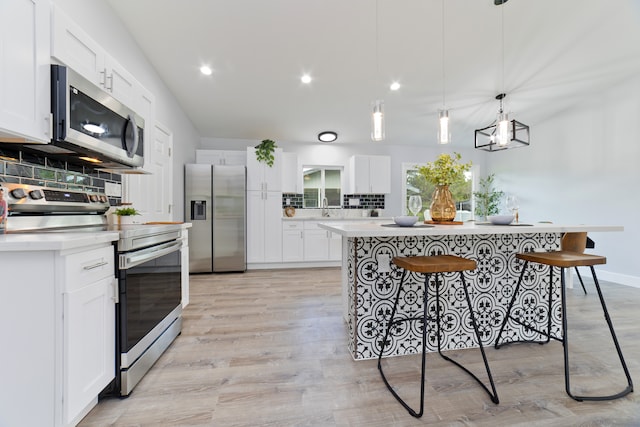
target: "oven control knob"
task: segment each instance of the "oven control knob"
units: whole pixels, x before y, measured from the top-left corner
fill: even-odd
[[[88,196],[90,197],[89,198],[91,202],[97,202],[99,201],[99,197],[97,195],[93,194],[92,194]]]
[[[10,193],[13,198],[18,199],[22,199],[26,197],[27,196],[23,188],[17,188],[12,190],[11,191]]]
[[[107,197],[103,195],[99,196],[100,198],[100,202],[105,203],[109,202],[108,201]]]
[[[34,200],[39,200],[43,198],[44,196],[43,192],[40,190],[32,190],[34,191],[30,191],[29,194],[30,198]]]

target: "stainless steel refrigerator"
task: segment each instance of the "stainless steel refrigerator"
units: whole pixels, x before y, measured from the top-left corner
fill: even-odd
[[[192,223],[189,233],[189,273],[226,272],[242,272],[246,270],[246,167],[199,164],[186,164],[185,169],[185,221]]]

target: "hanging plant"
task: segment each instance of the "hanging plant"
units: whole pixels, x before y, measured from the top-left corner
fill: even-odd
[[[275,159],[274,153],[276,146],[275,141],[268,139],[264,139],[260,144],[255,147],[256,153],[256,157],[259,162],[266,163],[270,167],[272,167]]]

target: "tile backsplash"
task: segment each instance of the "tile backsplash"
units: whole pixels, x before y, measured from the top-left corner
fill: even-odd
[[[73,164],[59,159],[51,158],[43,154],[36,154],[23,150],[18,146],[8,144],[0,146],[0,183],[4,182],[43,186],[45,187],[87,191],[104,193],[107,185],[112,184],[121,186],[121,175],[96,170],[86,166]],[[111,206],[118,205],[121,201],[121,195],[108,195]]]
[[[343,197],[342,209],[385,209],[385,194],[345,194]],[[297,209],[303,209],[303,194],[297,193],[283,193],[282,202],[282,207],[292,206]],[[349,201],[358,199],[357,205],[355,205]]]

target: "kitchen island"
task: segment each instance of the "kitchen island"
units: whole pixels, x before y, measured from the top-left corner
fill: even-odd
[[[466,274],[473,308],[484,345],[491,345],[495,341],[523,264],[515,259],[516,252],[557,250],[560,246],[560,237],[566,232],[599,232],[622,231],[624,227],[603,225],[563,225],[543,223],[502,226],[470,222],[460,225],[428,225],[418,224],[412,227],[398,227],[388,221],[370,221],[366,222],[328,222],[319,224],[320,227],[342,236],[342,284],[343,314],[348,327],[348,347],[355,360],[376,358],[393,306],[393,301],[402,272],[390,261],[395,256],[450,254],[469,258],[477,261],[477,269]],[[443,350],[470,348],[478,346],[463,303],[464,296],[458,275],[448,274],[442,288]],[[527,320],[543,327],[548,319],[544,304],[548,299],[548,269],[536,267],[528,270],[523,282],[524,287],[515,305]],[[391,344],[386,346],[384,356],[420,353],[421,335],[417,325],[400,331],[391,336]],[[400,314],[407,315],[421,311],[424,279],[411,273],[408,290],[398,308]],[[526,331],[523,326],[509,324],[506,331],[512,339],[535,337],[535,333]],[[552,287],[554,295],[554,317],[559,311],[560,280],[557,275]],[[431,328],[428,335],[427,350],[434,351],[436,342],[435,331]],[[552,320],[553,333],[560,330],[560,319],[555,316]],[[429,298],[429,311],[435,311],[435,298]],[[430,283],[430,296],[435,291]]]

